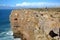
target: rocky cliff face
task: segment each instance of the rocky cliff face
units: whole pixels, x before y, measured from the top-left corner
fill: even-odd
[[[21,38],[23,40],[58,40],[59,38],[59,36],[60,32],[59,34],[60,28],[60,12],[54,11],[43,11],[39,10],[39,11],[31,9],[21,9],[19,10],[12,10],[10,17],[11,27],[14,34],[12,35],[16,38],[17,36],[17,38]],[[51,8],[51,10],[52,10],[52,9]]]

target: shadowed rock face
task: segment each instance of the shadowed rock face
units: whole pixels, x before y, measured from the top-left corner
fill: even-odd
[[[19,10],[12,10],[11,15],[10,13],[10,17],[11,27],[14,34],[13,33],[14,38],[21,38],[23,40],[51,40],[55,37],[57,37],[56,36],[52,34],[56,34],[58,37],[59,32],[60,22],[60,12],[52,11],[38,11],[30,9],[21,9]],[[51,32],[51,30],[52,30],[52,31]],[[53,36],[53,37],[52,38],[52,36]],[[56,40],[57,40],[58,39],[56,39]]]

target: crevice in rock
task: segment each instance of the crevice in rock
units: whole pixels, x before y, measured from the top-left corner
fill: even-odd
[[[14,20],[18,20],[16,17]]]
[[[43,16],[43,14],[40,15]]]
[[[49,34],[52,38],[58,36],[58,34],[54,33],[52,29],[49,33]]]

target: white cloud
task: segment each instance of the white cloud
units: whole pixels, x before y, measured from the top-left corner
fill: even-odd
[[[31,2],[33,3],[26,2],[22,2],[24,3],[19,3],[15,5],[18,6],[33,6],[45,4],[46,3],[38,2]]]
[[[55,3],[43,2],[31,2],[33,3],[27,2],[23,2],[21,3],[17,3],[16,6],[23,6],[21,7],[28,6],[60,6],[60,3]]]
[[[39,8],[40,7],[60,7],[60,3],[56,3],[46,2],[21,2],[23,3],[18,3],[14,5],[14,4],[9,5],[7,4],[0,4],[0,8],[1,6],[10,7],[19,7],[17,6],[22,7],[30,7],[28,8],[33,7],[34,8],[35,7]]]

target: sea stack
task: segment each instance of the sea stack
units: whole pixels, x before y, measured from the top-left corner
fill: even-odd
[[[10,18],[10,22],[13,33],[14,38],[21,38],[23,40],[53,40],[54,39],[58,40],[60,35],[59,33],[60,27],[60,12],[56,11],[56,9],[54,10],[50,9],[46,10],[48,9],[40,9],[38,12],[38,9],[33,10],[35,9],[15,9],[17,10],[12,10],[12,11],[9,17]],[[42,10],[42,11],[41,12],[41,10]],[[52,11],[51,12],[51,10],[52,10]],[[53,34],[54,34],[54,35],[53,36]]]

